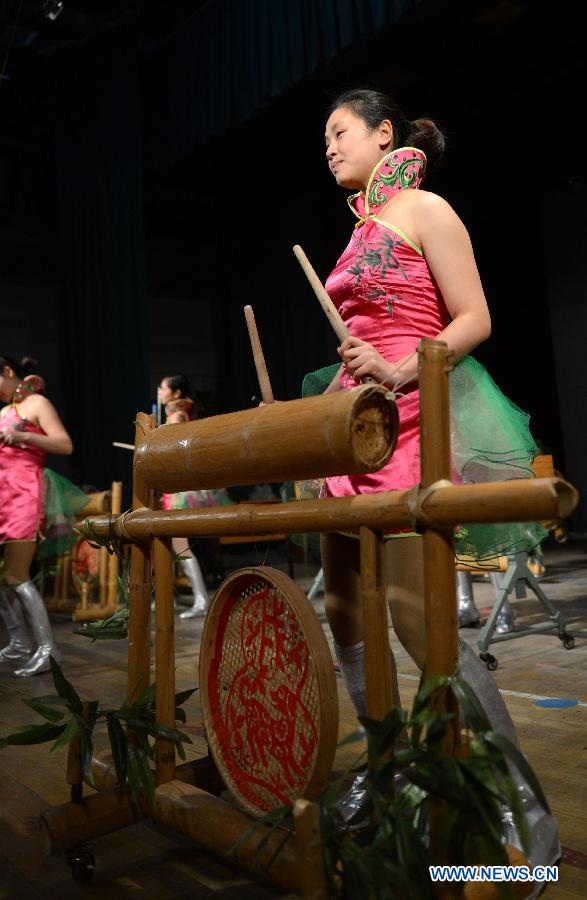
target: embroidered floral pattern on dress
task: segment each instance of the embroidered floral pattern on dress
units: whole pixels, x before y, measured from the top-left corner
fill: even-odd
[[[373,246],[367,246],[361,234],[358,241],[356,262],[346,270],[355,277],[355,284],[359,284],[368,267],[372,273],[378,271],[381,277],[385,279],[388,269],[398,269],[403,278],[407,281],[408,277],[403,267],[394,252],[396,247],[404,243],[403,239],[390,232],[382,231],[378,243]]]

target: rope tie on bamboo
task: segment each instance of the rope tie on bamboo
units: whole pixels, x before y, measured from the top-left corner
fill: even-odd
[[[447,479],[440,479],[435,482],[426,488],[417,485],[408,491],[407,498],[408,513],[412,530],[418,533],[422,531],[422,526],[432,528],[438,528],[437,523],[428,514],[425,509],[425,504],[430,497],[437,489],[447,487],[452,487],[453,483]]]
[[[126,529],[126,521],[129,515],[133,512],[138,510],[128,509],[119,515],[117,519],[115,524],[117,533],[120,538],[127,541],[132,542],[132,538]]]

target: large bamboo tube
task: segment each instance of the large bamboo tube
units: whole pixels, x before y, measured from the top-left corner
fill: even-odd
[[[406,527],[413,524],[412,515],[418,518],[418,510],[410,511],[407,491],[395,491],[344,498],[330,498],[314,501],[292,501],[280,504],[236,504],[232,506],[167,511],[161,510],[138,509],[118,519],[103,517],[90,519],[92,527],[100,538],[120,536],[132,541],[148,541],[151,536],[166,537],[208,537],[346,530],[357,530],[362,525],[382,531]],[[427,520],[441,529],[463,523],[530,521],[569,516],[578,502],[578,494],[570,484],[562,479],[554,478],[441,487],[426,497],[423,506]]]
[[[62,557],[62,578],[60,588],[60,600],[69,606],[70,600],[70,587],[71,565],[71,551],[66,551]]]
[[[118,582],[117,578],[119,571],[119,558],[115,553],[109,556],[108,564],[107,587],[107,598],[106,605],[109,607],[115,605],[118,592]],[[114,515],[120,515],[122,508],[122,482],[116,481],[112,483],[111,506],[111,513]]]
[[[154,557],[156,600],[156,719],[159,724],[171,728],[175,728],[175,661],[173,591],[173,556],[170,539],[154,538]],[[155,762],[156,780],[158,784],[173,780],[175,776],[175,746],[172,740],[157,737],[155,743]]]
[[[391,662],[391,653],[388,635],[388,625],[384,563],[384,543],[382,534],[363,526],[360,529],[360,550],[361,596],[363,616],[363,628],[365,648],[365,670],[367,709],[369,718],[381,720],[390,712],[393,706]]]
[[[156,818],[165,825],[190,837],[202,846],[218,854],[226,854],[254,823],[251,817],[222,800],[191,785],[175,780],[159,786],[156,790]],[[259,826],[228,858],[241,868],[250,869],[255,859],[255,873],[295,893],[299,893],[301,879],[300,874],[300,865],[293,836],[286,838],[284,845],[270,868],[266,867],[285,836],[283,830],[274,831],[261,851],[257,854],[260,843],[267,836],[268,826]]]
[[[129,797],[113,790],[106,792],[89,795],[81,803],[73,802],[50,808],[40,815],[41,845],[46,853],[64,852],[78,845],[132,824],[144,818],[144,813],[133,805]]]
[[[221,487],[308,478],[375,471],[381,468],[390,458],[396,443],[398,430],[397,409],[388,391],[381,386],[364,386],[351,391],[344,391],[271,405],[158,429],[137,442],[135,454],[135,470],[151,488],[166,491]]]
[[[129,578],[129,636],[127,688],[129,700],[135,698],[150,684],[150,638],[151,571],[150,546],[132,545],[131,552]],[[133,509],[142,508],[153,508],[153,493],[144,482],[136,467],[133,472]],[[154,417],[138,412],[136,423],[135,444],[141,441],[155,426]]]
[[[441,529],[426,523],[422,529],[423,543],[426,627],[426,676],[450,676],[456,668],[458,659],[458,627],[457,620],[455,558],[452,528]],[[440,480],[451,480],[448,376],[454,354],[448,350],[445,342],[422,338],[419,349],[420,417],[421,452],[421,483],[424,490]],[[459,744],[460,730],[458,708],[454,696],[451,692],[445,699],[447,711],[454,713],[454,718],[447,732],[445,751],[451,754]]]

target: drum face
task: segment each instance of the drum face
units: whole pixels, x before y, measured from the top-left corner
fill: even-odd
[[[330,772],[335,752],[338,720],[335,676],[329,649],[318,618],[306,597],[297,585],[278,570],[261,567],[236,572],[219,588],[207,617],[202,638],[200,681],[205,728],[211,751],[225,782],[240,803],[256,816],[292,802],[299,797],[313,796],[323,788]]]

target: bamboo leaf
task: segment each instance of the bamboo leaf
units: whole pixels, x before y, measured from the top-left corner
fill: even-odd
[[[66,713],[57,711],[50,706],[39,701],[39,698],[27,698],[22,701],[34,711],[50,722],[56,722],[61,721]]]
[[[199,689],[195,688],[176,693],[175,696],[175,704],[176,708],[181,706]]]
[[[51,748],[50,752],[53,752],[69,743],[69,741],[76,737],[79,733],[79,727],[75,717],[72,717],[67,724],[62,734],[57,739]]]
[[[66,728],[65,724],[55,724],[47,722],[39,725],[30,725],[22,727],[15,733],[0,739],[0,748],[11,745],[32,745],[47,742],[58,738]]]
[[[123,791],[126,784],[127,774],[127,759],[128,755],[127,740],[124,730],[118,719],[112,715],[107,715],[106,719],[108,732],[119,789]]]
[[[67,702],[72,712],[82,715],[83,711],[83,705],[81,699],[71,684],[65,677],[59,665],[52,655],[50,657],[50,663],[52,676],[57,693]]]

